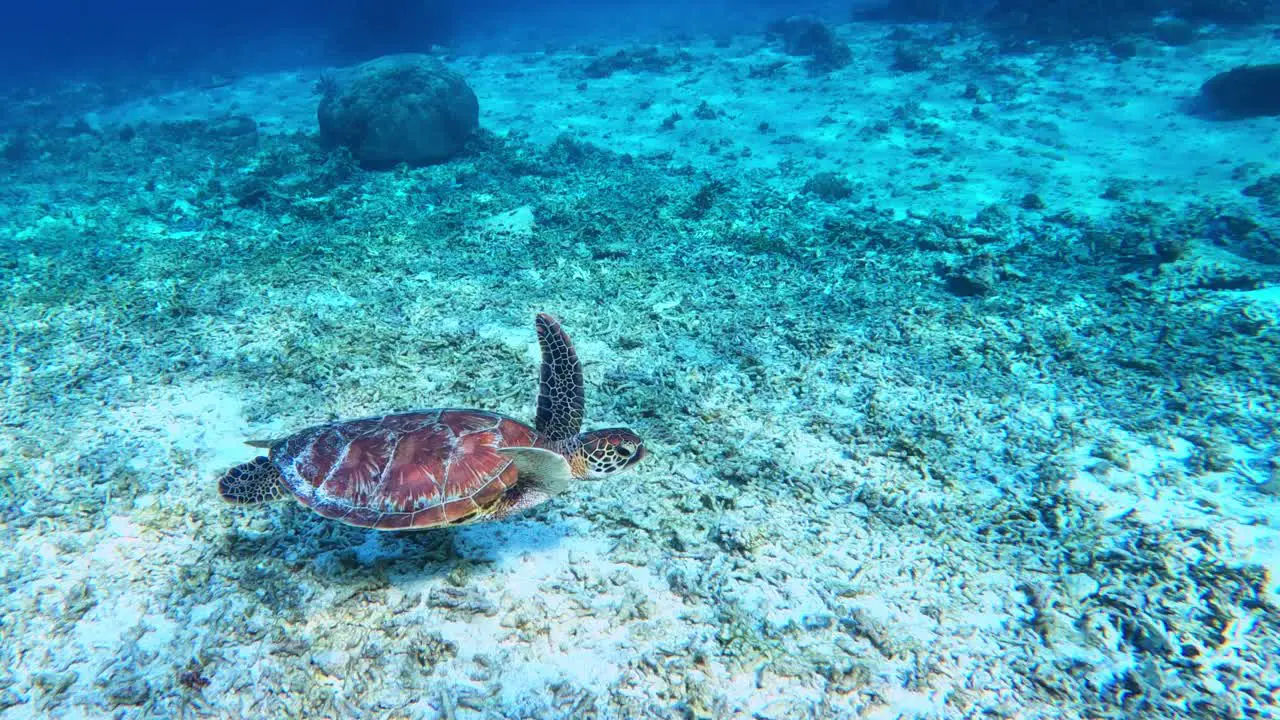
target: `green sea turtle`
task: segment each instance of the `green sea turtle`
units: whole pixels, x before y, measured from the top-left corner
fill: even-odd
[[[234,504],[258,504],[292,496],[322,516],[357,526],[388,530],[429,528],[505,517],[534,506],[565,490],[572,479],[604,477],[630,467],[646,455],[642,440],[629,429],[617,428],[580,432],[585,398],[582,370],[572,344],[554,317],[539,313],[535,322],[541,350],[541,379],[534,427],[493,412],[464,409],[435,409],[336,422],[311,427],[274,441],[249,441],[250,445],[269,449],[268,455],[231,468],[218,482],[222,498]]]

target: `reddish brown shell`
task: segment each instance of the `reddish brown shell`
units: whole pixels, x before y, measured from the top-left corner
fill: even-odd
[[[309,428],[272,444],[270,456],[297,499],[323,516],[356,526],[390,529],[424,528],[468,521],[481,513],[516,483],[518,470],[498,448],[529,446],[542,447],[536,432],[522,423],[500,415],[478,411],[443,409],[345,421]]]

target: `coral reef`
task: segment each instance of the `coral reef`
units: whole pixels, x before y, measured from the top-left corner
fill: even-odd
[[[832,172],[817,173],[808,179],[803,186],[804,192],[813,194],[826,201],[832,202],[848,198],[853,194],[854,188],[852,182],[847,178]]]
[[[1280,115],[1280,63],[1275,64],[1239,66],[1213,76],[1201,86],[1200,92],[1205,110],[1230,118],[1242,118]]]
[[[583,68],[583,73],[587,78],[598,79],[606,78],[619,71],[665,73],[670,71],[679,63],[688,63],[689,57],[685,54],[663,54],[656,45],[631,49],[621,49],[594,59]]]
[[[829,72],[846,66],[852,61],[852,52],[846,43],[839,39],[828,25],[814,18],[797,16],[775,21],[768,26],[767,31],[769,35],[781,39],[784,52],[790,55],[809,57],[808,65],[811,71],[818,74]]]
[[[448,69],[438,60],[427,55],[403,54],[375,59],[351,68],[336,71],[322,83],[323,96],[317,109],[320,137],[328,145],[346,147],[365,168],[388,168],[400,163],[420,165],[444,161],[458,153],[478,127],[479,104],[475,94],[459,74]]]

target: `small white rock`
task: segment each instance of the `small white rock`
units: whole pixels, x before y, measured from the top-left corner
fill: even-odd
[[[1088,575],[1081,573],[1074,573],[1066,576],[1063,580],[1064,591],[1075,603],[1079,603],[1097,593],[1100,588],[1100,584]]]
[[[333,677],[337,677],[342,674],[349,659],[348,655],[345,651],[332,650],[328,650],[314,654],[311,659],[311,664],[318,668],[322,672],[327,675]]]

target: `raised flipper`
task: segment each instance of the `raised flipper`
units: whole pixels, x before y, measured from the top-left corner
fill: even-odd
[[[236,466],[223,475],[218,484],[219,493],[224,500],[234,504],[247,505],[271,502],[287,497],[288,492],[279,471],[269,458],[260,456],[249,462]]]
[[[541,352],[541,367],[540,384],[535,425],[536,430],[552,442],[560,443],[578,436],[584,416],[585,393],[582,370],[571,341],[556,320],[548,314],[540,313],[536,319],[536,326]]]

